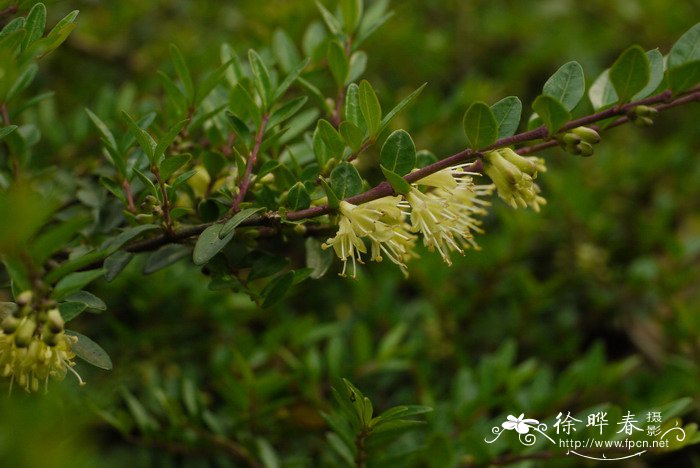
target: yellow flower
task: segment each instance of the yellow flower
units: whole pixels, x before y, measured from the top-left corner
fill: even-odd
[[[484,171],[493,181],[501,198],[514,208],[531,206],[535,211],[539,211],[540,205],[546,204],[546,200],[540,195],[540,188],[534,181],[538,173],[546,171],[546,167],[542,158],[521,156],[509,148],[504,148],[485,154],[483,159]]]

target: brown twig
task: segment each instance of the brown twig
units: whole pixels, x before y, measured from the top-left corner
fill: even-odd
[[[234,198],[230,212],[234,214],[238,212],[240,208],[240,205],[244,199],[250,186],[252,171],[256,162],[264,134],[267,123],[270,115],[266,114],[263,116],[256,135],[254,146],[249,155],[244,174],[239,187],[239,192],[235,198]]]

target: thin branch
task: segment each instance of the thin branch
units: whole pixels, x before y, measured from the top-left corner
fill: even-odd
[[[240,208],[240,205],[244,199],[250,186],[252,171],[256,162],[264,134],[267,123],[270,115],[266,114],[263,116],[256,135],[254,146],[248,158],[245,171],[239,187],[239,192],[232,202],[231,213],[234,214],[238,212]]]

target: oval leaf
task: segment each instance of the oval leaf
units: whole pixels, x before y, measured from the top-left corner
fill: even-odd
[[[464,116],[463,121],[464,131],[468,142],[468,146],[475,150],[487,147],[495,142],[498,136],[498,123],[490,107],[482,102],[475,102],[469,107]]]
[[[679,39],[673,46],[668,56],[668,68],[671,69],[693,61],[700,61],[700,23],[696,23],[692,28],[682,35]]]
[[[361,113],[366,123],[370,136],[374,136],[376,134],[380,127],[382,115],[381,107],[375,92],[370,84],[365,79],[360,83],[359,92],[359,101]]]
[[[644,88],[650,80],[650,64],[646,54],[640,46],[632,46],[622,53],[611,67],[609,76],[617,94],[622,102],[626,102],[633,96]]]
[[[193,262],[197,265],[202,265],[206,263],[225,247],[232,238],[234,234],[234,229],[229,234],[222,238],[219,238],[219,234],[224,226],[220,224],[215,224],[205,229],[200,235],[195,245],[193,253]]]
[[[343,162],[338,165],[330,174],[330,186],[337,197],[342,200],[360,193],[362,186],[362,179],[357,170],[351,163]]]
[[[70,330],[65,330],[66,335],[77,337],[77,342],[73,343],[71,347],[72,351],[79,357],[88,363],[96,367],[106,370],[111,370],[113,366],[111,359],[104,349],[99,346],[99,345],[89,338],[77,332]]]
[[[649,96],[657,89],[663,80],[664,76],[664,68],[663,57],[657,48],[646,52],[646,54],[650,64],[650,77],[649,81],[643,89],[634,95],[631,99],[633,101],[639,100]]]
[[[522,111],[522,104],[519,98],[515,96],[509,96],[499,101],[491,107],[491,109],[498,124],[498,138],[506,138],[514,135],[519,125]]]
[[[563,104],[566,109],[570,111],[579,103],[585,92],[585,82],[583,69],[578,62],[574,61],[566,63],[562,66],[548,79],[543,88],[543,94],[551,96]]]
[[[544,95],[540,95],[535,100],[532,106],[547,127],[550,135],[557,132],[564,124],[570,120],[571,116],[567,109],[557,100],[550,96]]]
[[[387,139],[381,149],[380,158],[380,162],[383,167],[401,176],[405,175],[415,167],[416,159],[416,150],[415,145],[410,135],[404,130],[395,130]]]

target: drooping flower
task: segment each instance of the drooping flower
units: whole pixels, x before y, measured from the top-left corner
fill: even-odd
[[[47,386],[49,377],[62,380],[69,370],[76,376],[81,384],[85,384],[79,375],[73,368],[75,354],[72,349],[72,345],[77,341],[77,337],[66,335],[63,329],[63,320],[58,309],[51,309],[47,314],[43,326],[38,325],[34,317],[35,313],[20,318],[12,316],[5,317],[0,332],[0,376],[11,378],[11,388],[15,381],[22,388],[29,392],[37,391],[41,381]]]
[[[538,173],[546,171],[546,167],[543,159],[535,157],[525,157],[518,154],[510,148],[503,148],[485,154],[483,158],[484,171],[493,181],[500,197],[514,208],[531,206],[535,211],[539,211],[540,205],[546,204],[546,200],[540,195],[540,188],[534,181]]]

